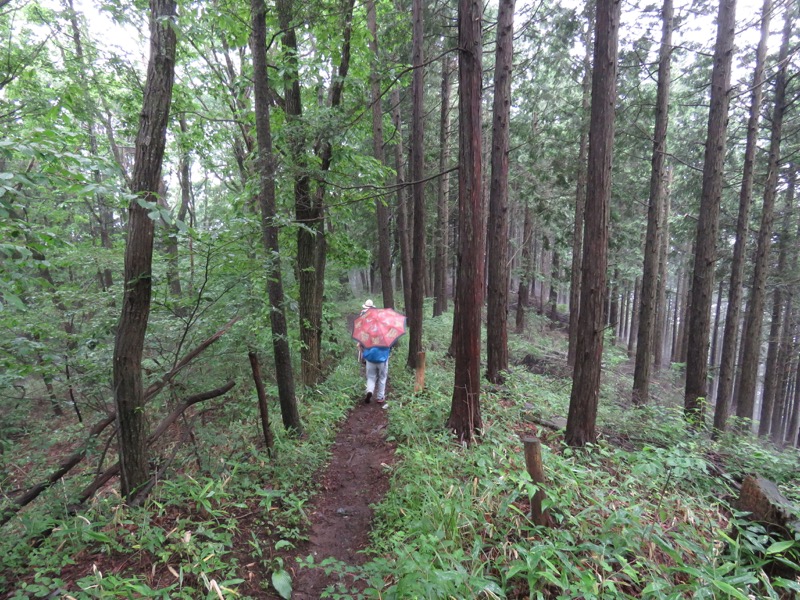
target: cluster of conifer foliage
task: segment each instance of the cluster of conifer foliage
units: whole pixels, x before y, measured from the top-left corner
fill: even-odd
[[[685,376],[685,418],[712,424],[716,435],[729,427],[729,416],[778,445],[797,445],[800,414],[800,323],[797,177],[800,20],[794,0],[765,0],[762,6],[666,1],[660,6],[604,0],[586,3],[501,1],[497,8],[473,1],[352,0],[175,2],[152,0],[148,9],[119,0],[77,11],[71,0],[0,4],[0,29],[8,42],[0,51],[0,303],[0,445],[9,452],[24,437],[29,413],[95,437],[112,415],[117,428],[105,451],[118,456],[123,495],[132,500],[151,483],[154,436],[173,411],[229,391],[228,381],[244,382],[247,350],[261,352],[286,431],[303,433],[301,395],[321,382],[344,327],[330,318],[333,301],[373,295],[409,314],[407,367],[419,367],[425,347],[423,314],[431,297],[434,316],[454,310],[452,406],[446,426],[467,444],[481,436],[481,379],[500,384],[509,365],[508,316],[522,332],[532,309],[569,323],[569,362],[574,371],[566,441],[575,447],[594,442],[604,344],[623,344],[636,365],[631,402],[646,405],[654,373],[672,367]],[[202,354],[222,334],[232,339],[224,359]],[[482,356],[482,311],[486,306],[487,350]]]

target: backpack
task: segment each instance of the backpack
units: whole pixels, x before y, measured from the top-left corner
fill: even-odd
[[[391,350],[387,347],[373,347],[371,348],[365,348],[362,353],[363,359],[372,363],[383,363],[388,360]]]

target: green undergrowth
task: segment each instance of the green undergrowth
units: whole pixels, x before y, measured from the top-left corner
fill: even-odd
[[[10,592],[9,598],[63,597],[68,598],[248,598],[241,590],[245,563],[273,576],[278,584],[287,574],[277,552],[303,540],[309,522],[305,507],[318,486],[312,477],[326,462],[338,427],[364,386],[349,360],[334,368],[324,384],[299,396],[299,406],[305,433],[301,439],[290,437],[282,427],[277,400],[269,403],[275,444],[272,456],[267,456],[263,444],[255,394],[248,382],[214,408],[215,417],[196,423],[194,441],[179,458],[178,472],[156,486],[144,507],[121,509],[116,493],[105,494],[76,516],[68,517],[68,503],[75,486],[62,482],[5,527],[15,535],[0,538],[0,588]],[[342,335],[339,357],[351,348]],[[262,590],[271,584],[264,578]]]
[[[398,461],[390,469],[391,489],[376,508],[369,562],[360,568],[327,561],[322,566],[331,573],[349,573],[359,586],[334,585],[324,597],[400,599],[787,598],[800,589],[796,577],[768,575],[770,564],[796,569],[800,541],[774,539],[732,509],[738,480],[755,471],[775,481],[789,498],[800,500],[797,451],[776,452],[753,437],[728,435],[713,443],[706,433],[686,428],[678,402],[664,386],[655,403],[634,411],[628,400],[631,379],[624,372],[624,348],[608,348],[598,418],[598,443],[581,451],[563,445],[563,433],[535,423],[566,417],[571,383],[559,361],[565,354],[563,333],[551,332],[546,320],[531,314],[527,333],[509,339],[512,367],[503,386],[485,385],[481,400],[484,429],[480,444],[460,446],[443,427],[450,410],[454,363],[446,354],[452,327],[451,314],[425,320],[426,388],[414,393],[414,375],[404,368],[406,345],[396,351],[391,371],[388,438],[397,448]],[[122,509],[114,492],[105,494],[77,516],[66,516],[74,489],[62,482],[8,525],[0,542],[0,586],[13,598],[261,598],[268,588],[288,591],[290,566],[280,556],[303,540],[310,519],[306,508],[317,489],[313,476],[325,463],[338,426],[363,390],[349,339],[344,333],[326,344],[330,354],[341,359],[324,384],[299,398],[306,435],[298,441],[282,431],[277,403],[270,403],[276,451],[270,459],[261,444],[255,392],[244,384],[214,408],[214,417],[195,422],[195,439],[178,458],[179,470],[157,486],[144,508]],[[546,479],[544,504],[556,524],[551,529],[535,525],[529,514],[536,489],[526,471],[520,435],[534,433],[542,440]],[[260,573],[258,592],[246,577],[254,569]],[[532,370],[521,364],[524,357],[533,357]],[[310,557],[301,560],[300,568],[314,564]]]
[[[736,493],[732,482],[746,471],[759,471],[776,480],[790,497],[799,486],[797,452],[773,453],[754,440],[726,439],[714,445],[705,434],[688,430],[677,407],[655,406],[636,411],[614,393],[617,385],[604,385],[599,424],[608,433],[584,451],[565,447],[562,434],[540,427],[547,483],[545,504],[556,523],[551,529],[533,524],[529,507],[536,489],[526,471],[520,434],[533,431],[526,417],[533,413],[542,420],[567,415],[570,388],[562,378],[531,374],[521,367],[512,369],[505,384],[482,396],[484,435],[480,443],[467,448],[455,443],[443,427],[450,409],[453,365],[443,350],[428,353],[427,389],[414,396],[410,374],[393,375],[393,384],[405,400],[390,411],[390,436],[398,445],[398,462],[393,468],[391,489],[377,510],[372,543],[376,558],[355,573],[367,582],[364,593],[340,588],[330,590],[331,598],[456,598],[782,598],[800,589],[796,579],[767,576],[767,559],[796,568],[800,541],[783,542],[770,538],[760,526],[749,523],[730,507]],[[512,361],[520,350],[548,355],[557,351],[552,341],[540,340],[531,345],[512,340]],[[425,335],[446,340],[450,322],[433,320]],[[722,476],[709,467],[709,453],[715,453],[729,471]]]

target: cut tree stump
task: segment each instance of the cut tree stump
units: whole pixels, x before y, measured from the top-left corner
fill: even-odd
[[[744,480],[739,497],[736,503],[736,509],[751,513],[750,519],[760,522],[771,531],[778,533],[790,539],[794,539],[794,534],[800,534],[800,521],[796,515],[797,510],[791,503],[779,490],[775,483],[760,476],[747,475]]]
[[[775,483],[763,477],[756,475],[747,475],[744,480],[741,488],[740,495],[735,505],[738,510],[750,512],[749,518],[761,524],[772,534],[788,541],[797,539],[800,534],[800,520],[798,516],[798,510],[780,491]],[[790,578],[797,577],[797,571],[778,561],[772,560],[765,566],[765,570],[769,575]]]
[[[553,521],[548,510],[542,508],[542,502],[545,498],[544,485],[546,482],[544,472],[540,440],[534,436],[524,436],[521,441],[523,442],[526,465],[527,470],[532,480],[538,488],[534,496],[531,501],[531,515],[533,522],[537,525],[548,527],[553,527]]]

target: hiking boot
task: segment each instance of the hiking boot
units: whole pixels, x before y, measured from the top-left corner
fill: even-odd
[[[383,398],[377,398],[376,401],[379,404],[383,404],[385,401],[385,399]]]
[[[364,398],[364,402],[365,404],[369,404],[371,402],[372,396],[372,392],[367,392]]]

